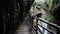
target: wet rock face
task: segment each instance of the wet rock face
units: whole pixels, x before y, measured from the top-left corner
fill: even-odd
[[[53,9],[53,13],[52,13],[54,18],[53,23],[54,23],[60,26],[60,3],[56,5]],[[57,30],[57,34],[59,34],[60,33],[59,29],[55,29]]]
[[[56,5],[53,9],[53,14],[52,12],[54,19],[55,20],[53,20],[55,24],[59,25],[60,27],[60,3]]]
[[[0,17],[1,19],[0,19],[1,26],[2,28],[1,29],[3,28],[3,29],[6,29],[4,31],[6,34],[13,34],[14,31],[16,30],[16,28],[17,28],[18,24],[20,24],[23,20],[25,18],[23,16],[24,11],[25,13],[28,13],[28,11],[31,5],[32,4],[30,0],[28,0],[27,2],[25,2],[26,5],[25,7],[23,5],[24,2],[22,0],[0,0]],[[25,11],[24,9],[26,9]],[[28,2],[28,1],[30,1]],[[30,4],[31,3],[31,4]],[[3,26],[3,27],[2,27]]]

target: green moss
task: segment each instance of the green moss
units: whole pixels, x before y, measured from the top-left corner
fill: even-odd
[[[50,11],[52,8],[53,4],[53,0],[50,0],[49,7]]]
[[[49,14],[48,14],[45,19],[49,21],[50,22],[52,22],[53,16],[52,16]]]

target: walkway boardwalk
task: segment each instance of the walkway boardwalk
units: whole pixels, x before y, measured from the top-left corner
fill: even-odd
[[[16,30],[16,34],[31,34],[29,31],[30,28],[29,25],[30,20],[27,18],[23,21],[24,22],[20,24],[18,30]]]

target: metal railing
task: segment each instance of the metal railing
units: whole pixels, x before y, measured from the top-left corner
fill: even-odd
[[[46,21],[41,19],[37,19],[37,23],[35,24],[37,24],[37,28],[36,33],[37,31],[37,30],[42,34],[43,34],[40,30],[38,26],[39,26],[45,30],[52,34],[56,34],[55,33],[48,29],[43,27],[42,25],[38,24],[38,20],[43,22],[44,23],[49,25],[53,27],[59,31],[60,31],[60,26],[57,25],[53,23],[47,22]],[[59,32],[59,34],[60,34],[60,33]]]

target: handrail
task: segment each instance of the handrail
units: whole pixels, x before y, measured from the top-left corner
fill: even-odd
[[[53,23],[47,22],[41,19],[36,19],[39,20],[51,26],[60,30],[60,26],[57,25]]]
[[[39,30],[39,26],[37,30],[42,34],[44,33],[42,32],[40,28]]]
[[[40,19],[35,20],[37,21],[37,27],[40,28],[38,26],[42,27],[44,29],[50,33],[52,34],[56,34],[55,33],[48,29],[38,24],[38,20],[43,22],[44,23],[45,23],[53,27],[59,31],[60,31],[60,26],[59,26],[55,24],[50,22],[45,22],[47,21]],[[44,33],[40,32],[42,31],[38,29],[38,31],[42,34]]]
[[[46,28],[45,28],[42,26],[38,24],[38,25],[49,32],[49,33],[54,34],[52,31]]]

